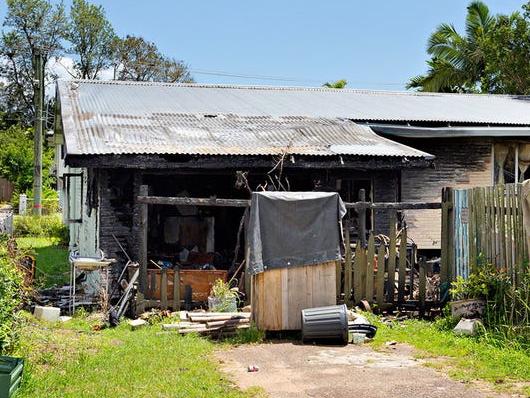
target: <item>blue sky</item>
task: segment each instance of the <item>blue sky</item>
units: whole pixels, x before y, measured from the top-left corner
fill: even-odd
[[[165,54],[188,62],[196,82],[217,83],[318,86],[325,82],[343,78],[348,80],[349,87],[390,90],[403,90],[407,79],[425,70],[425,46],[428,36],[440,22],[450,22],[462,29],[468,2],[463,0],[352,0],[348,1],[280,0],[216,0],[205,1],[145,0],[109,0],[93,2],[103,5],[118,34],[136,34],[156,43]],[[493,13],[506,13],[519,10],[524,0],[486,0]],[[216,76],[199,72],[226,72],[246,77]],[[276,79],[256,79],[249,76],[269,76]],[[4,16],[7,7],[3,3],[0,12]]]

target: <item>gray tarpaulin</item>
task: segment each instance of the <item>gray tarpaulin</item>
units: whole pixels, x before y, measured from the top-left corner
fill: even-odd
[[[249,247],[249,270],[251,274],[256,274],[268,269],[317,264],[340,259],[341,236],[340,221],[347,211],[338,193],[318,192],[260,192],[252,194],[250,213],[247,235],[247,240]]]

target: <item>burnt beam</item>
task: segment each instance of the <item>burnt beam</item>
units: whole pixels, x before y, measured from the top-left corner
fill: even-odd
[[[240,199],[201,198],[177,197],[172,197],[150,196],[141,195],[137,197],[137,202],[142,204],[157,205],[163,205],[180,206],[185,205],[200,206],[223,207],[246,207],[250,206],[250,200]],[[402,202],[346,202],[345,207],[359,210],[374,209],[416,210],[423,209],[441,209],[441,202],[416,202],[412,203]]]
[[[69,155],[66,159],[66,164],[73,167],[112,168],[124,168],[145,170],[150,169],[178,169],[182,170],[211,169],[235,169],[242,168],[247,169],[258,168],[269,169],[277,163],[272,157],[264,156],[188,156],[166,155],[109,155]],[[434,161],[422,158],[351,156],[295,156],[293,161],[286,159],[283,165],[284,169],[333,169],[384,170],[432,167]]]

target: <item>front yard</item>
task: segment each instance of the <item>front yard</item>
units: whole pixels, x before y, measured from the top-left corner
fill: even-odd
[[[216,344],[192,334],[184,337],[172,332],[162,332],[159,325],[150,326],[132,332],[125,322],[117,328],[92,332],[91,322],[84,317],[75,318],[64,324],[50,325],[37,322],[28,314],[21,338],[21,345],[14,354],[25,358],[27,366],[22,388],[16,398],[82,398],[163,397],[209,397],[229,397],[238,398],[259,396],[260,390],[252,389],[243,392],[234,387],[219,371],[210,356]]]

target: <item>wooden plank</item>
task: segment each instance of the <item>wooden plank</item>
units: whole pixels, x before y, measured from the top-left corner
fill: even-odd
[[[512,233],[513,229],[512,216],[512,198],[513,186],[513,184],[506,185],[506,247],[506,265],[507,271],[511,278],[513,278],[513,260],[512,256],[513,252],[513,238]]]
[[[370,232],[368,243],[367,257],[366,280],[366,291],[365,298],[369,303],[373,303],[374,293],[374,271],[375,249],[375,241],[374,237],[373,232]]]
[[[522,186],[521,184],[517,184],[517,227],[517,245],[518,249],[517,262],[517,267],[515,277],[516,286],[519,286],[522,277],[524,272],[524,263],[527,258],[527,254],[526,234],[524,230],[523,209],[523,197]]]
[[[277,331],[284,330],[299,330],[301,326],[301,309],[319,306],[336,305],[336,263],[334,261],[321,264],[288,268],[272,269],[253,276],[252,309],[253,316],[257,327],[261,330]]]
[[[175,267],[173,274],[173,311],[179,311],[180,309],[180,274],[178,268]]]
[[[368,265],[367,247],[365,246],[361,252],[361,265],[360,269],[361,277],[361,296],[364,300],[367,297],[366,288],[367,273]]]
[[[484,220],[483,236],[483,242],[482,242],[485,259],[486,262],[491,263],[491,242],[489,237],[490,235],[490,219],[489,196],[488,189],[489,188],[485,187],[483,192],[484,208],[484,215],[483,222]]]
[[[358,216],[358,223],[357,221],[359,237],[363,249],[366,245],[366,208],[362,207],[356,209]],[[366,202],[366,193],[364,189],[359,189],[359,202]]]
[[[485,190],[482,186],[479,190],[479,202],[478,219],[477,230],[480,236],[480,240],[477,249],[477,255],[480,255],[483,261],[487,256],[487,250],[486,239],[487,235],[486,226],[486,220],[485,197]]]
[[[362,275],[363,271],[363,268],[366,268],[366,265],[363,260],[364,249],[359,241],[357,241],[355,251],[355,255],[353,265],[353,284],[354,300],[353,304],[356,305],[363,299],[363,279]]]
[[[400,244],[399,257],[398,280],[398,303],[401,304],[404,302],[405,288],[407,257],[407,229],[405,225],[401,232]]]
[[[378,249],[377,262],[378,265],[376,279],[376,300],[377,304],[380,309],[383,307],[384,301],[384,294],[385,272],[385,246],[382,241]]]
[[[419,310],[420,316],[425,316],[425,309],[426,287],[426,268],[425,257],[421,257],[419,265],[419,294],[418,298],[419,302]]]
[[[476,244],[477,238],[476,227],[477,205],[477,190],[473,188],[468,190],[468,206],[469,218],[468,231],[469,269],[471,273],[476,267],[477,256],[476,249]]]
[[[394,302],[395,282],[396,258],[397,245],[396,228],[397,215],[396,211],[392,211],[390,215],[389,238],[389,246],[388,269],[388,280],[387,289],[388,295],[387,300],[390,304]]]
[[[341,261],[337,261],[336,266],[336,290],[337,298],[340,298],[342,294],[343,288],[343,282],[342,278],[343,272],[343,266]]]
[[[451,235],[449,231],[449,210],[450,202],[448,198],[447,188],[442,189],[442,198],[441,231],[441,262],[440,277],[441,283],[448,282],[449,280],[448,266],[449,262],[448,241]]]
[[[148,299],[153,299],[158,298],[156,292],[159,292],[160,290],[161,289],[157,288],[157,273],[155,272],[151,272],[150,275],[150,281],[151,279],[150,286],[150,294],[152,295],[145,297]]]
[[[491,253],[491,263],[496,264],[497,257],[498,251],[496,245],[497,241],[496,236],[497,222],[496,224],[495,202],[496,204],[494,189],[494,187],[488,187],[489,195],[490,217],[490,228],[489,233],[490,231]]]
[[[161,305],[162,309],[167,309],[168,303],[167,296],[168,286],[167,269],[162,269],[161,272]]]
[[[497,198],[497,203],[498,207],[497,212],[498,223],[499,227],[498,232],[499,259],[498,264],[501,269],[505,269],[506,265],[506,252],[505,247],[506,243],[505,230],[505,212],[504,189],[504,185],[498,185],[496,190]]]
[[[345,302],[348,307],[352,307],[352,291],[353,285],[352,281],[353,277],[352,272],[353,272],[352,263],[352,255],[350,237],[349,223],[346,221],[344,234],[345,240],[345,258],[344,277],[344,281]]]

